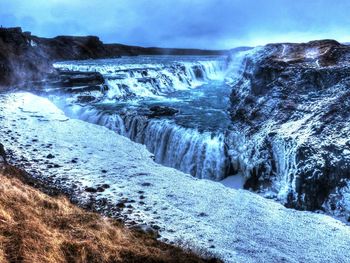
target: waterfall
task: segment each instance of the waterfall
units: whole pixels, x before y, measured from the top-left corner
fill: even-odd
[[[218,132],[200,131],[183,127],[168,119],[151,119],[128,110],[111,112],[99,109],[93,105],[81,105],[75,102],[71,95],[66,99],[61,96],[50,96],[54,103],[62,109],[69,117],[104,126],[134,141],[145,145],[148,150],[154,154],[155,161],[164,165],[175,168],[199,178],[204,178],[218,181],[223,179],[229,175],[231,165],[227,152],[224,133]],[[195,88],[211,80],[223,80],[227,68],[226,61],[222,58],[204,58],[200,61],[191,59],[187,61],[168,61],[158,58],[158,62],[149,63],[147,56],[137,58],[126,58],[120,63],[118,59],[114,60],[78,61],[55,63],[55,67],[64,71],[98,72],[102,74],[108,87],[108,91],[99,95],[99,103],[105,103],[114,104],[122,101],[128,105],[135,99],[155,98],[159,99],[166,98],[167,94],[177,91],[184,91]]]
[[[103,126],[115,131],[119,134],[127,137],[133,141],[145,145],[148,150],[154,154],[155,161],[166,166],[172,167],[202,179],[221,180],[228,176],[230,171],[230,163],[225,144],[225,137],[223,133],[202,132],[192,129],[184,128],[168,120],[148,119],[147,117],[135,115],[121,115],[117,113],[110,113],[99,111],[92,107],[85,107],[77,105],[63,105],[61,101],[53,99],[53,102],[63,110],[67,116],[95,124]]]
[[[204,83],[209,80],[223,79],[223,72],[225,71],[226,65],[223,60],[203,60],[205,61],[187,62],[176,62],[161,64],[110,64],[102,61],[92,62],[88,61],[80,62],[62,62],[54,64],[55,68],[66,71],[99,72],[104,76],[105,81],[109,88],[106,96],[108,100],[124,99],[125,100],[134,98],[155,97],[163,96],[168,93],[178,90],[185,90],[190,88],[194,88]]]
[[[143,117],[128,117],[124,117],[126,135],[132,140],[146,145],[147,149],[154,154],[156,162],[175,168],[203,179],[221,180],[227,176],[229,172],[229,163],[224,142],[224,135],[220,133],[216,134],[209,132],[201,133],[192,129],[187,129],[174,124],[167,120],[148,120]]]

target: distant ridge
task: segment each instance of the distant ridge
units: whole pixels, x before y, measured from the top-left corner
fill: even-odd
[[[6,28],[0,27],[0,86],[6,86],[25,81],[32,80],[41,80],[47,75],[55,72],[51,63],[55,61],[70,60],[100,59],[107,58],[116,58],[122,56],[153,55],[220,55],[225,54],[229,51],[221,50],[180,49],[174,48],[162,48],[152,47],[148,48],[136,46],[131,46],[120,44],[105,44],[96,36],[59,36],[52,38],[44,38],[32,35],[31,32],[23,32],[20,27]]]

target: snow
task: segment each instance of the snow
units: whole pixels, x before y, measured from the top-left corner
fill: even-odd
[[[244,175],[240,174],[236,174],[238,175],[229,176],[222,180],[220,182],[227,187],[229,187],[235,189],[243,189],[244,187],[245,180]]]
[[[94,196],[98,200],[107,199],[110,204],[115,205],[122,199],[134,200],[131,210],[126,209],[122,212],[128,220],[160,226],[161,239],[186,244],[202,249],[206,249],[228,262],[350,262],[350,227],[328,216],[309,212],[304,212],[288,209],[277,203],[247,191],[229,188],[220,183],[207,180],[200,180],[176,170],[156,164],[144,146],[134,143],[106,128],[78,120],[69,119],[48,100],[28,93],[13,94],[0,95],[0,131],[1,141],[27,169],[36,176],[47,179],[48,183],[59,184],[70,189],[77,198],[87,202]],[[109,184],[110,188],[101,193],[93,194],[84,192],[85,187],[90,186],[95,187],[102,184]],[[48,160],[46,157],[50,152],[56,158]],[[77,163],[71,161],[76,157]],[[57,164],[62,167],[56,167],[52,165]]]

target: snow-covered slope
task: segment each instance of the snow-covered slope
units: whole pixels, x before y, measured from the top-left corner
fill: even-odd
[[[79,199],[81,203],[96,205],[100,210],[112,215],[127,219],[130,225],[147,223],[160,231],[161,238],[209,250],[229,262],[350,262],[350,228],[329,216],[286,209],[281,205],[244,190],[234,190],[212,181],[196,179],[179,171],[156,164],[144,146],[134,143],[106,128],[80,121],[69,119],[48,100],[28,93],[0,95],[0,109],[1,141],[10,152],[14,160],[19,160],[29,172],[49,184],[58,186],[70,193],[73,198]],[[97,193],[90,192],[98,189]]]

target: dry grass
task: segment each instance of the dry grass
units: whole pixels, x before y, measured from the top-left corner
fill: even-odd
[[[117,222],[94,213],[88,212],[73,205],[64,197],[51,197],[25,184],[18,179],[0,174],[0,263],[7,263],[19,262],[28,263],[52,263],[75,262],[79,263],[88,262],[104,263],[111,262],[203,262],[205,261],[190,253],[185,252],[180,249],[160,242],[144,234],[130,231]]]

